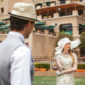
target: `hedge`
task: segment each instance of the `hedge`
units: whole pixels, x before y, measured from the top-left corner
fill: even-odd
[[[78,69],[85,69],[85,63],[81,64],[78,64]]]
[[[48,71],[50,68],[50,64],[46,63],[35,63],[35,68],[46,68]],[[78,69],[85,69],[85,64],[78,64]]]
[[[48,71],[50,68],[50,64],[44,63],[35,63],[35,68],[46,68]]]

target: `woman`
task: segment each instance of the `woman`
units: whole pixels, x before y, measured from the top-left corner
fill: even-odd
[[[58,43],[58,47],[56,49],[55,56],[56,62],[58,69],[58,70],[56,71],[57,77],[56,85],[74,85],[74,81],[73,72],[75,72],[77,69],[77,58],[76,54],[71,51],[72,49],[77,47],[80,43],[80,40],[78,39],[74,41],[70,41],[68,38],[65,38],[61,39]]]

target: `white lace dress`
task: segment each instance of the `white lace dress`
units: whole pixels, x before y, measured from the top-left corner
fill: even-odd
[[[61,75],[56,77],[56,85],[74,85],[74,81],[73,72],[72,73],[64,74]],[[56,59],[59,59],[62,64],[63,69],[68,69],[72,67],[73,62],[72,57],[68,54],[61,54],[57,56]],[[77,62],[77,58],[76,54],[72,54],[74,55],[74,62]]]

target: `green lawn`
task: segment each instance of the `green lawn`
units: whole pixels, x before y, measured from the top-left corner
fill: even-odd
[[[49,76],[45,77],[39,76],[35,76],[34,79],[34,84],[32,85],[56,85],[56,77],[51,77]],[[75,78],[75,85],[85,85],[85,78]]]

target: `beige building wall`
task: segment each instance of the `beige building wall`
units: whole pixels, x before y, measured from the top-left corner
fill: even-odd
[[[33,33],[32,46],[32,56],[35,57],[46,57],[44,58],[48,57],[52,57],[54,52],[55,47],[57,38],[53,36],[49,36],[45,34],[41,34]]]
[[[33,5],[33,1],[31,0],[0,0],[0,22],[3,18],[4,19],[9,17],[8,12],[10,12],[12,9],[13,5],[17,2],[21,2],[32,3]],[[3,15],[1,12],[1,8],[5,9],[4,10]]]
[[[7,36],[7,34],[0,34],[0,42],[4,40]]]
[[[59,30],[60,26],[60,25],[65,24],[72,24],[73,28],[72,27],[73,35],[79,35],[78,25],[78,21],[79,17],[77,16],[65,16],[63,17],[50,19],[45,19],[41,21],[46,22],[47,25],[51,25],[52,24],[57,23],[57,25],[56,29]],[[81,22],[85,23],[85,22],[81,20],[80,22],[83,23]]]
[[[26,39],[26,43],[29,42],[29,44],[32,49],[32,55],[35,57],[48,57],[53,56],[54,51],[57,38],[53,36],[44,35],[40,34],[32,33],[28,39]],[[56,23],[57,23],[56,32],[59,32],[59,28],[61,24],[67,24],[71,23],[73,27],[73,36],[75,36],[75,35],[78,37],[74,37],[74,39],[78,38],[80,38],[76,35],[79,35],[79,24],[85,24],[85,19],[81,17],[78,16],[76,11],[73,11],[73,15],[69,16],[59,17],[59,15],[57,14],[54,15],[57,17],[50,19],[44,19],[40,21],[45,22],[46,22],[46,25],[50,25]],[[12,7],[14,4],[15,3],[20,1],[23,2],[23,1],[29,3],[33,3],[32,0],[3,0],[3,2],[1,2],[1,0],[0,1],[0,10],[3,6],[5,9],[3,10],[5,10],[3,15],[1,15],[1,10],[0,13],[0,20],[6,18],[8,18],[9,17],[8,12],[10,12],[12,8]],[[47,1],[49,0],[34,0],[34,3],[37,3]],[[0,36],[0,41],[1,41],[6,38],[6,35],[3,36],[3,38],[1,34]],[[58,0],[55,0],[56,2]],[[49,1],[54,1],[52,0]]]
[[[8,16],[8,0],[0,0],[0,20],[4,19],[2,18],[7,18]],[[3,14],[2,12],[3,9]]]
[[[33,0],[0,0],[0,21],[3,19],[9,18],[9,16],[8,12],[11,12],[13,5],[17,2],[24,2],[33,4]],[[32,36],[31,34],[29,38],[25,40],[27,44],[27,42],[31,43],[29,44],[31,48],[32,46],[31,42],[32,44]],[[7,37],[5,35],[0,35],[0,41],[2,41]],[[3,15],[1,12],[1,8],[5,8],[4,9]],[[3,36],[3,37],[2,38],[2,36]]]

